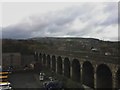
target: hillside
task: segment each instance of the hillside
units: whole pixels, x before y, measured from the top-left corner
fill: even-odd
[[[108,53],[114,56],[117,56],[118,54],[118,47],[119,42],[102,41],[97,39],[89,38],[58,38],[48,37],[44,37],[42,38],[32,38],[24,40],[19,40],[3,39],[2,42],[3,42],[2,44],[3,48],[2,46],[3,51],[2,49],[3,54],[5,52],[21,52],[23,54],[29,54],[37,50],[52,50],[69,51],[79,51],[90,52],[94,52],[102,54]]]

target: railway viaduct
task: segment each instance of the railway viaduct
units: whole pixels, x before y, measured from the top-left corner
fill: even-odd
[[[120,89],[120,62],[118,57],[106,56],[105,55],[103,56],[99,54],[94,53],[76,52],[59,51],[51,50],[53,51],[48,51],[40,50],[42,51],[37,51],[37,53],[35,55],[37,61],[41,63],[44,67],[48,67],[49,68],[55,72],[73,80],[89,87],[94,88],[107,88],[111,89],[113,88]]]

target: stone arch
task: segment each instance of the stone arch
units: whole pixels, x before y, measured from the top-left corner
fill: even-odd
[[[110,69],[107,65],[103,64],[101,64],[97,67],[96,76],[97,84],[96,82],[97,88],[107,88],[112,89],[112,73]]]
[[[39,57],[39,61],[41,65],[42,62],[42,54],[40,52]]]
[[[62,60],[61,56],[58,56],[57,61],[57,72],[58,74],[62,74]]]
[[[94,69],[92,65],[89,61],[85,61],[83,64],[82,73],[82,77],[83,79],[82,80],[84,85],[88,86],[92,88],[94,88]]]
[[[50,68],[50,64],[51,58],[50,60],[50,55],[47,55],[47,67]]]
[[[43,54],[43,65],[46,65],[46,54]]]
[[[36,52],[34,56],[36,62],[37,60],[38,62],[38,53]],[[11,54],[12,57],[11,58],[14,56],[12,55]]]
[[[120,89],[120,68],[119,68],[116,74],[116,82],[117,80],[116,85],[117,89]]]
[[[40,53],[38,51],[37,56],[37,61],[39,61],[39,57]]]
[[[70,75],[70,63],[69,58],[65,58],[64,61],[64,76],[68,77],[69,79]]]
[[[81,76],[80,71],[80,62],[76,59],[75,58],[72,62],[72,79],[75,81],[80,82],[80,76],[81,78],[80,74]]]
[[[52,57],[52,69],[55,73],[56,69],[56,59],[54,55]]]

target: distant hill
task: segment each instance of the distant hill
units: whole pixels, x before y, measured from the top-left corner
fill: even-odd
[[[117,54],[118,56],[118,51],[119,45],[118,45],[120,42],[116,42],[104,41],[98,39],[90,38],[80,38],[74,37],[74,38],[69,37],[65,38],[57,37],[37,37],[35,38],[31,38],[24,40],[13,40],[3,39],[3,52],[7,52],[14,51],[18,52],[19,51],[21,52],[24,53],[34,52],[36,50],[57,50],[64,51],[62,50],[71,51],[78,51],[91,52],[91,50],[96,50],[97,52],[98,53],[105,54],[106,52],[116,56]],[[20,50],[19,49],[21,46],[22,48]],[[26,52],[23,52],[24,51]]]

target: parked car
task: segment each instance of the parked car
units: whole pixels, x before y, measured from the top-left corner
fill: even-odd
[[[10,73],[14,72],[13,71],[13,66],[9,66],[7,71]]]
[[[40,81],[43,81],[45,77],[45,73],[40,73],[39,78]]]
[[[54,88],[62,89],[63,87],[63,83],[59,81],[47,81],[49,82],[44,82],[43,85],[44,88],[48,90],[50,90]]]

